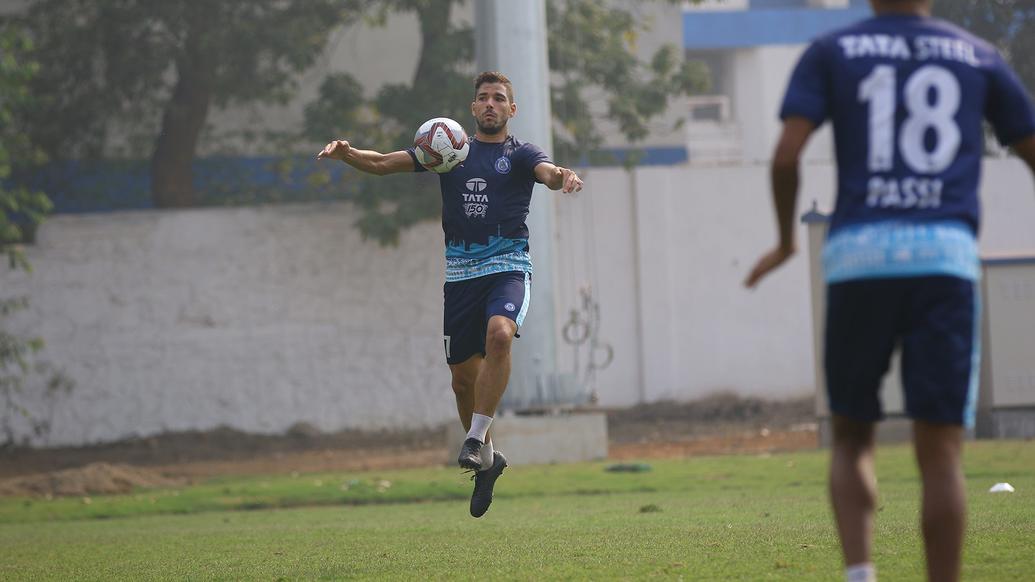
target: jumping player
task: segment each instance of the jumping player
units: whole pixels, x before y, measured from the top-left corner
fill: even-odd
[[[465,163],[440,176],[443,227],[446,247],[446,281],[444,287],[444,343],[459,415],[467,434],[457,461],[462,468],[475,471],[470,511],[475,518],[484,514],[490,506],[494,484],[508,463],[486,434],[509,379],[511,345],[528,309],[532,268],[529,250],[529,232],[525,224],[533,187],[537,181],[566,194],[581,190],[583,182],[572,170],[554,165],[540,148],[508,134],[508,120],[518,112],[510,79],[498,72],[484,72],[474,80],[475,96],[470,108],[477,128]],[[411,148],[386,154],[353,148],[347,141],[338,140],[328,144],[316,157],[341,160],[362,171],[379,175],[403,172],[424,171]]]
[[[876,487],[874,464],[874,424],[883,416],[877,392],[896,343],[901,344],[906,411],[913,420],[913,441],[923,484],[922,525],[928,576],[931,581],[959,580],[965,521],[965,496],[961,457],[964,429],[973,423],[978,367],[978,189],[984,140],[982,120],[988,119],[1001,143],[1010,147],[1035,171],[1035,112],[1019,81],[992,46],[956,26],[930,17],[930,0],[870,0],[876,16],[819,38],[807,49],[793,73],[780,114],[785,125],[773,158],[771,178],[779,231],[779,246],[761,257],[745,283],[751,287],[795,253],[793,226],[799,175],[799,157],[811,133],[828,118],[833,126],[838,171],[837,198],[822,259],[828,288],[824,363],[833,427],[830,493],[848,580],[876,580],[871,554]]]

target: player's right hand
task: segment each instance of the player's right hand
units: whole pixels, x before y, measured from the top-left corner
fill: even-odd
[[[764,277],[777,268],[794,255],[795,251],[793,247],[787,248],[778,245],[776,248],[765,254],[759,259],[749,274],[744,283],[745,287],[751,289],[755,287]]]
[[[346,157],[351,149],[349,142],[342,140],[336,140],[327,144],[320,153],[315,157],[318,159],[326,158],[344,161]]]

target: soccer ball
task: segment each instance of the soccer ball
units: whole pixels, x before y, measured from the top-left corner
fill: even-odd
[[[437,117],[424,122],[417,131],[414,140],[414,151],[418,162],[427,169],[433,172],[440,173],[447,173],[465,160],[469,152],[468,138],[462,126],[457,122],[449,118]]]

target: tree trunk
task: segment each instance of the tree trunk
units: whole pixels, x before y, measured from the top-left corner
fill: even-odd
[[[151,161],[151,180],[152,198],[156,207],[188,207],[196,204],[192,167],[195,156],[198,139],[206,121],[212,94],[215,70],[214,55],[205,55],[199,46],[204,43],[203,34],[188,34],[185,54],[177,60],[177,83],[163,116],[162,125]]]
[[[414,76],[413,87],[423,87],[436,82],[437,65],[441,62],[447,62],[452,55],[443,54],[443,48],[440,41],[446,34],[449,29],[453,0],[443,3],[418,3],[416,9],[421,30],[422,41],[420,55],[417,68]]]

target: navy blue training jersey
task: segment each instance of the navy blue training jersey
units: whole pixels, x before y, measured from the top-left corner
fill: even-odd
[[[529,233],[525,221],[528,214],[533,186],[536,182],[534,169],[538,164],[551,161],[539,146],[509,136],[503,143],[486,143],[471,137],[469,154],[465,162],[446,173],[439,175],[442,199],[442,223],[445,236],[447,266],[446,281],[455,281],[508,271],[531,272],[528,239]],[[411,149],[416,171],[426,171],[417,161]]]
[[[908,15],[880,15],[834,32],[815,41],[804,54],[793,73],[780,114],[782,119],[802,115],[818,125],[828,119],[833,123],[838,171],[838,197],[831,223],[831,233],[847,225],[888,220],[915,222],[955,219],[977,233],[979,221],[978,190],[983,149],[983,119],[990,121],[1000,142],[1006,145],[1035,133],[1035,113],[1021,83],[992,46],[955,25],[933,18]]]

